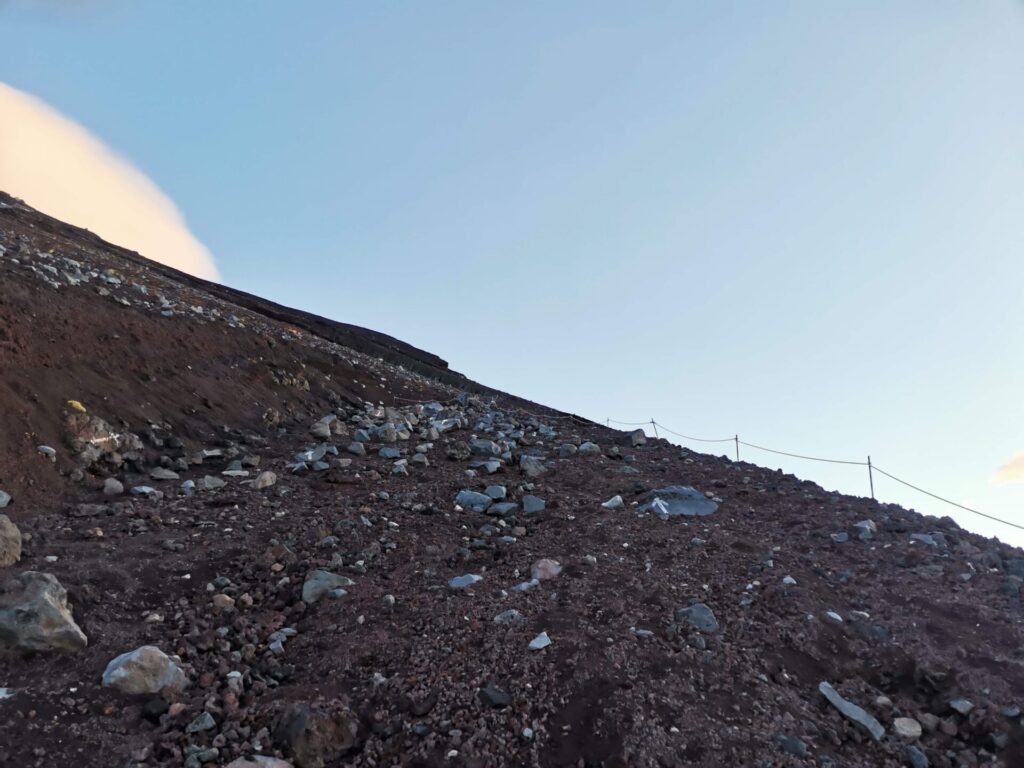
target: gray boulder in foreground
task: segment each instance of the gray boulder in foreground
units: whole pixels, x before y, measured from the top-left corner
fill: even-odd
[[[182,690],[187,686],[188,680],[181,668],[158,647],[146,645],[121,655],[109,662],[103,674],[102,681],[103,686],[115,688],[127,694],[157,694],[165,689]]]
[[[0,588],[0,651],[6,650],[21,653],[58,651],[63,652],[78,652],[88,645],[87,637],[74,621],[71,610],[67,603],[67,592],[57,579],[51,574],[32,571],[25,571],[6,581]]]

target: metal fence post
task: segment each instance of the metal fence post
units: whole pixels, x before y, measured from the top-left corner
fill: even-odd
[[[657,427],[656,423],[653,418],[652,418],[650,422],[652,426],[653,432],[654,430],[654,435],[657,439],[658,436]]]
[[[873,474],[872,467],[871,458],[869,455],[867,458],[867,464],[869,472],[869,481],[871,494],[871,498],[875,501],[875,495],[873,483]]]

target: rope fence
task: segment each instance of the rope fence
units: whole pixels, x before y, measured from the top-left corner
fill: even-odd
[[[652,419],[642,422],[625,422],[607,418],[605,426],[618,425],[636,427],[650,426],[657,438],[659,428],[664,432],[689,441],[709,443],[734,443],[736,460],[740,461],[740,445],[770,453],[800,459],[841,465],[862,466],[867,468],[872,500],[875,499],[874,473],[880,473],[891,480],[942,502],[979,516],[1024,531],[1024,525],[993,516],[943,497],[904,480],[888,472],[873,463],[869,455],[865,461],[846,460],[818,457],[778,450],[747,442],[739,438],[738,434],[730,438],[711,439],[688,436],[670,429]]]

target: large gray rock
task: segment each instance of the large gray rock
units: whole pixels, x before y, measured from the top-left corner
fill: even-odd
[[[508,518],[514,516],[520,506],[514,502],[501,502],[493,504],[485,511],[489,515],[501,518]]]
[[[880,741],[885,735],[885,729],[873,716],[857,705],[844,699],[829,683],[824,681],[819,684],[819,690],[826,699],[846,718],[865,729],[876,741]]]
[[[527,455],[522,455],[519,464],[521,470],[530,478],[535,478],[544,474],[547,470],[542,460],[536,457]]]
[[[534,495],[524,495],[522,498],[522,504],[524,513],[529,514],[534,514],[543,511],[546,505],[544,500]]]
[[[484,578],[475,574],[466,574],[460,576],[454,577],[447,582],[450,589],[457,590],[464,589],[470,587],[479,582]]]
[[[309,431],[312,436],[322,439],[329,439],[331,435],[331,423],[337,418],[331,414],[310,425]]]
[[[677,622],[684,621],[693,627],[702,631],[710,633],[716,633],[719,629],[719,624],[712,610],[706,605],[702,603],[696,603],[688,607],[675,609],[675,618]]]
[[[486,494],[466,489],[459,492],[456,498],[455,503],[464,509],[479,512],[487,510],[492,504],[494,500]]]
[[[20,560],[22,549],[22,538],[20,530],[6,515],[0,514],[0,568],[13,565]]]
[[[586,441],[579,446],[578,451],[578,455],[583,456],[599,456],[601,452],[600,446],[590,441]]]
[[[12,500],[12,496],[8,493],[0,489],[0,509],[4,508],[8,506]]]
[[[868,540],[873,539],[877,531],[877,527],[873,520],[868,519],[854,524],[853,527],[857,532],[858,538],[865,541]]]
[[[718,504],[705,496],[694,488],[687,486],[671,486],[654,490],[646,494],[646,503],[639,508],[638,513],[653,513],[663,520],[679,516],[705,516],[713,514],[718,508]]]
[[[336,590],[341,590],[340,594],[335,592],[339,597],[345,594],[342,588],[352,586],[354,582],[347,577],[335,574],[325,570],[314,570],[308,574],[302,588],[302,599],[305,603],[312,604]]]
[[[55,651],[74,652],[84,649],[88,643],[87,638],[75,622],[67,602],[67,592],[54,575],[32,571],[25,571],[11,578],[0,587],[0,651],[5,650],[22,653]]]
[[[472,454],[483,456],[500,456],[502,452],[501,447],[495,442],[490,440],[477,438],[470,440],[468,444]]]
[[[103,674],[102,681],[103,686],[115,688],[126,694],[156,694],[166,689],[179,691],[188,686],[188,678],[178,664],[157,647],[146,645],[121,655],[109,662]]]
[[[200,490],[216,490],[226,486],[226,482],[220,478],[210,475],[206,475],[198,481],[197,485]]]

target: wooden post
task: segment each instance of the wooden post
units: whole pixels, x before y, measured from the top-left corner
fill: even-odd
[[[736,457],[737,463],[740,459],[739,450],[739,443],[738,434],[734,435]]]
[[[869,455],[867,458],[867,464],[869,472],[869,479],[871,495],[871,499],[875,500],[875,495],[873,483],[873,474],[872,467],[871,458]]]
[[[652,426],[652,428],[654,432],[654,435],[657,439],[658,435],[657,430],[656,423],[653,418],[652,418],[650,422]]]

